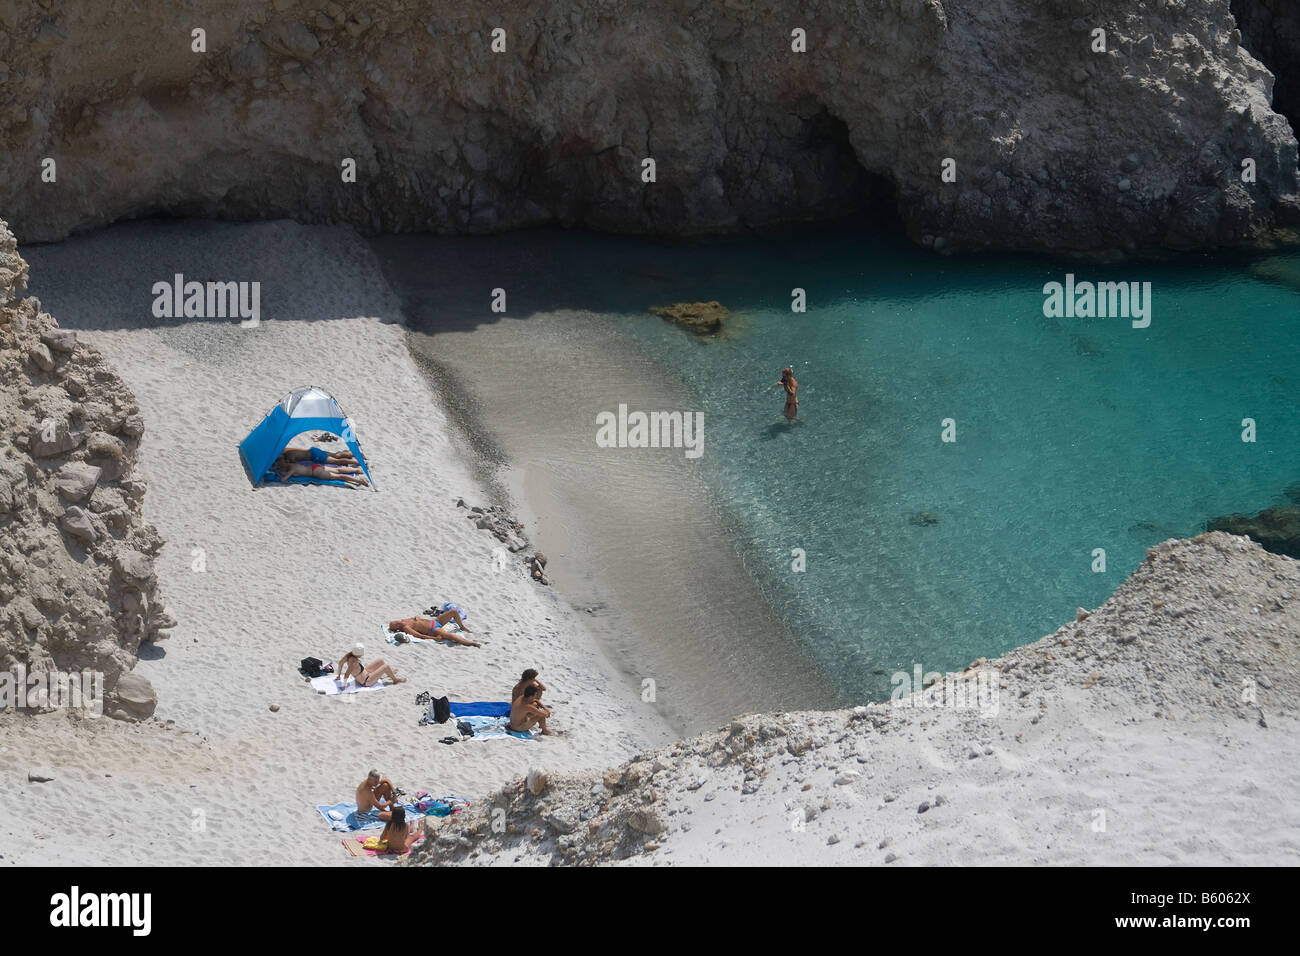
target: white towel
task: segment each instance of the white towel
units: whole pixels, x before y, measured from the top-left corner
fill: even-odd
[[[338,682],[333,675],[324,675],[311,679],[311,686],[316,693],[332,696],[378,690],[389,685],[382,683],[378,683],[374,685],[364,687],[357,685],[355,678],[349,678],[346,686],[340,688]]]

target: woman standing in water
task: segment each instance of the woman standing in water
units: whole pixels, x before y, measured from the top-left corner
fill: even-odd
[[[796,418],[798,413],[798,400],[797,396],[798,384],[793,374],[792,368],[787,367],[782,372],[780,381],[776,384],[784,389],[786,398],[785,399],[784,415],[787,421],[793,422]]]

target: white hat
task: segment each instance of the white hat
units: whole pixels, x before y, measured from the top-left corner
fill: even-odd
[[[357,657],[361,657],[364,651],[364,645],[361,643],[357,643],[352,647],[351,654]]]

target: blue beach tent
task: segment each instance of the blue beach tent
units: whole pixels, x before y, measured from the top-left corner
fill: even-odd
[[[281,399],[239,445],[240,457],[249,478],[255,487],[264,483],[279,481],[269,468],[294,437],[308,431],[323,431],[339,435],[356,458],[373,488],[374,483],[350,422],[335,399],[325,391],[313,385],[294,390]],[[330,481],[294,476],[289,482],[346,485],[341,481]]]

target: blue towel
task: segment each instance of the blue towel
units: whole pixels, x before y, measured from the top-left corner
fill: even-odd
[[[502,717],[474,716],[460,719],[469,724],[474,732],[473,738],[461,738],[465,739],[488,739],[506,737],[512,737],[524,740],[537,740],[539,735],[529,732],[512,731],[508,729],[509,717]]]
[[[482,702],[456,703],[452,702],[449,707],[453,717],[462,718],[474,716],[493,717],[509,716],[511,707],[510,702]]]
[[[347,832],[371,829],[379,829],[386,825],[379,817],[379,811],[373,809],[361,814],[357,814],[357,804],[353,802],[345,802],[332,805],[317,805],[316,808],[333,830]],[[414,803],[409,802],[403,804],[408,822],[424,817],[427,812],[419,810]],[[329,815],[330,811],[336,811],[343,815],[343,820],[336,820]]]

